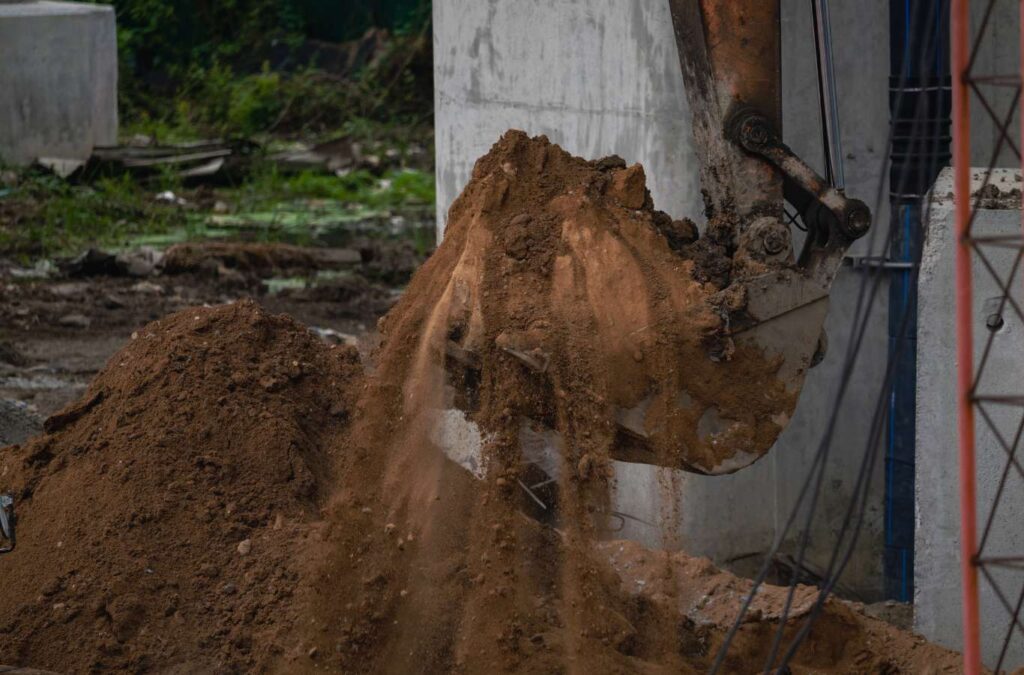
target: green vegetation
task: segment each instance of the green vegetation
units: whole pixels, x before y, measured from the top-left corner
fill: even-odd
[[[149,184],[140,184],[127,176],[101,179],[89,186],[73,186],[56,177],[35,171],[22,172],[16,187],[0,189],[0,252],[26,260],[41,257],[72,255],[88,247],[114,248],[145,244],[161,246],[183,241],[207,238],[238,239],[313,244],[321,238],[338,241],[354,231],[371,236],[391,236],[389,231],[373,232],[373,223],[398,215],[411,221],[406,233],[424,253],[432,243],[417,225],[433,216],[434,180],[432,173],[412,169],[388,170],[380,177],[361,169],[340,177],[311,171],[285,175],[270,164],[263,164],[240,186],[210,192],[183,189],[173,177],[162,175]],[[187,201],[184,206],[157,200],[154,196],[161,190],[170,190]],[[220,202],[228,207],[229,213],[214,213],[209,205]]]
[[[0,251],[26,258],[75,252],[89,245],[113,245],[137,234],[162,232],[187,225],[184,213],[153,201],[153,193],[144,189],[127,177],[101,179],[91,186],[73,186],[51,175],[27,171],[21,177],[17,187],[7,189],[0,203]]]
[[[291,175],[283,175],[274,166],[268,166],[235,192],[241,203],[250,208],[261,208],[273,203],[303,198],[308,199],[332,200],[343,203],[363,205],[372,209],[392,209],[415,206],[431,206],[434,202],[434,177],[422,171],[405,169],[388,171],[379,179],[367,170],[358,170],[339,176],[307,171]]]
[[[171,169],[157,176],[120,175],[74,184],[37,169],[0,171],[0,255],[24,259],[74,254],[89,246],[110,248],[145,243],[160,245],[206,237],[334,243],[340,230],[375,226],[388,237],[393,219],[421,224],[432,219],[435,180],[428,166],[432,140],[432,67],[429,0],[100,0],[118,11],[119,101],[123,139],[143,136],[160,145],[206,138],[252,139],[263,149],[244,157],[244,167],[231,173],[233,184],[199,187],[182,185]],[[270,157],[274,151],[324,140],[357,147],[361,157],[388,155],[388,162],[353,160],[354,171],[336,174],[324,171],[283,172]],[[184,204],[158,200],[155,196],[166,189],[185,200]],[[433,239],[417,231],[412,234],[425,250]],[[412,146],[417,146],[415,168],[395,168],[407,165]]]
[[[429,125],[432,115],[432,74],[429,0],[227,0],[211,3],[199,0],[106,0],[117,9],[120,74],[120,103],[126,130],[154,135],[167,140],[200,136],[253,136],[263,134],[317,136],[351,125],[353,131]],[[329,43],[322,40],[353,39],[371,28],[384,29],[347,44]]]

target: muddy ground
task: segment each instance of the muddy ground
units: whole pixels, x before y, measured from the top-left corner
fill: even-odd
[[[215,244],[189,248],[170,258],[179,262],[172,272],[161,265],[137,275],[97,264],[83,272],[64,260],[45,274],[27,270],[10,261],[0,261],[0,444],[19,442],[41,427],[39,422],[77,398],[110,357],[142,325],[189,306],[220,304],[252,297],[271,312],[292,315],[331,343],[355,342],[375,330],[377,319],[391,307],[408,277],[423,258],[403,241],[385,241],[359,247],[311,250],[315,255],[302,255],[309,250],[282,245]]]

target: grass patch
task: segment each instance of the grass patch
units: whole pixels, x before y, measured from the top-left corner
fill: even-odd
[[[179,209],[154,201],[152,191],[141,187],[128,177],[102,179],[89,186],[72,186],[53,176],[26,172],[17,185],[0,200],[0,252],[23,259],[75,253],[91,246],[112,247],[122,245],[134,236],[161,232],[188,226],[185,214]]]
[[[432,222],[435,189],[433,173],[413,169],[388,170],[380,178],[369,171],[359,170],[340,176],[310,171],[285,174],[268,164],[241,187],[222,193],[234,206],[232,214],[210,216],[207,221],[211,226],[233,228],[244,237],[265,241],[282,241],[299,244],[347,245],[352,236],[411,237],[418,250],[431,250],[433,242],[432,228],[423,228],[423,221]],[[396,216],[412,221],[398,228],[387,225]],[[429,236],[423,234],[422,229],[431,229]]]
[[[267,165],[254,173],[251,179],[235,191],[235,196],[242,208],[262,208],[270,204],[301,199],[331,200],[345,204],[355,204],[378,210],[433,205],[435,198],[435,183],[433,173],[410,169],[388,170],[380,178],[366,170],[358,170],[339,176],[312,171],[305,171],[293,174],[284,174],[272,165]]]
[[[54,176],[32,171],[21,173],[16,187],[0,190],[0,253],[23,260],[72,255],[90,247],[111,249],[142,245],[166,246],[183,241],[209,238],[288,242],[297,244],[344,243],[344,232],[390,237],[393,233],[378,224],[393,216],[407,215],[418,223],[431,216],[434,202],[434,174],[412,169],[389,170],[379,177],[363,169],[340,176],[310,171],[285,175],[270,163],[259,165],[239,187],[216,190],[214,197],[230,204],[231,214],[214,214],[195,205],[198,194],[184,188],[169,174],[142,185],[127,175],[101,179],[88,186],[73,186]],[[188,209],[155,200],[155,194],[168,188],[193,203]],[[425,235],[416,231],[399,235],[422,239]],[[430,236],[415,245],[426,248],[433,242]]]

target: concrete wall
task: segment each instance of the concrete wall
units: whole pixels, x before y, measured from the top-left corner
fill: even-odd
[[[697,170],[691,144],[690,121],[666,2],[650,0],[434,0],[438,223],[441,231],[448,206],[467,182],[473,162],[509,127],[547,136],[573,153],[593,158],[613,153],[644,164],[656,206],[676,216],[701,214]],[[861,273],[844,269],[834,287],[832,308],[827,325],[832,345],[824,362],[810,374],[795,417],[768,458],[733,476],[711,478],[628,465],[619,466],[619,508],[653,524],[670,512],[681,511],[684,531],[675,534],[631,520],[624,534],[652,544],[681,545],[721,562],[765,552],[790,510],[820,437],[835,390]],[[888,1],[872,0],[832,5],[848,192],[873,203],[887,134]],[[886,299],[883,287],[850,390],[825,483],[826,491],[814,529],[810,564],[824,568],[864,450],[869,411],[878,394],[886,357]],[[803,0],[783,0],[784,134],[791,145],[814,164],[821,162],[810,8]],[[862,543],[843,581],[869,599],[881,593],[882,507],[883,483],[876,478]],[[885,221],[889,207],[884,203],[879,211]]]
[[[672,214],[696,213],[700,197],[689,129],[689,116],[666,2],[643,0],[441,0],[434,3],[435,102],[438,187],[438,222],[443,225],[448,207],[467,181],[475,159],[486,152],[506,128],[520,128],[534,135],[545,134],[573,154],[594,158],[615,153],[631,161],[644,160],[655,204]]]
[[[117,59],[115,17],[112,7],[78,3],[54,2],[26,2],[22,3],[0,3],[0,161],[15,164],[28,164],[39,157],[86,159],[94,146],[116,144],[118,128],[117,107]]]
[[[947,170],[936,184],[919,282],[917,437],[916,463],[917,469],[915,628],[928,638],[955,649],[961,648],[960,517],[958,494],[956,352],[954,310],[954,222],[951,173]],[[998,310],[1000,292],[994,279],[976,258],[973,268],[975,367],[991,334],[992,348],[977,390],[979,394],[1024,394],[1024,325],[1008,306],[1002,313],[1004,325],[992,334],[985,321]],[[1024,479],[1011,469],[984,556],[1020,555],[1024,550]],[[976,446],[979,530],[984,526],[1007,459],[992,429],[978,416]],[[982,648],[986,665],[995,667],[1009,619],[989,583],[981,582]],[[980,210],[974,225],[975,234],[1020,236],[1021,227],[1020,194],[1000,205],[1004,208]],[[1020,407],[986,405],[998,432],[1011,443],[1023,419]],[[1024,571],[992,570],[1011,604],[1016,603],[1024,581]],[[1018,252],[1011,248],[985,247],[985,253],[996,270],[1006,274]],[[1011,669],[1024,665],[1024,639],[1016,632],[1004,667]],[[1020,188],[1020,171],[999,170],[992,181],[1005,190]],[[1023,303],[1020,273],[1012,285],[1014,300]]]

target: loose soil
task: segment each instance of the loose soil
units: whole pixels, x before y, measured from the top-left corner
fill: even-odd
[[[572,157],[546,140],[510,131],[476,165],[472,180],[450,211],[444,243],[419,271],[398,304],[382,322],[383,343],[338,468],[338,490],[327,512],[330,526],[318,580],[308,595],[314,615],[303,639],[313,657],[290,664],[352,672],[699,672],[707,670],[749,584],[679,553],[612,553],[603,542],[611,484],[607,461],[618,436],[616,406],[627,406],[652,386],[659,392],[646,417],[703,452],[716,452],[693,433],[697,417],[668,411],[682,390],[698,404],[711,399],[741,422],[735,443],[749,434],[773,433],[771,412],[792,403],[774,388],[772,363],[727,347],[732,360],[722,361],[721,314],[714,311],[727,246],[713,243],[673,245],[644,187],[641,167],[626,168],[616,159],[589,162]],[[832,601],[791,664],[796,672],[922,671],[926,666],[956,669],[957,656],[909,636]],[[523,515],[519,479],[525,478],[518,431],[525,418],[558,431],[564,439],[556,518],[545,525]],[[439,408],[456,403],[484,431],[482,482],[448,460],[430,441]],[[768,588],[729,653],[726,672],[757,672],[767,658],[786,589]],[[660,461],[678,462],[679,447],[654,443]],[[812,589],[798,591],[796,615],[808,611]],[[511,352],[526,353],[547,367],[529,367]],[[799,615],[787,624],[785,645],[799,627]],[[743,274],[732,266],[726,284]],[[716,594],[732,599],[716,605]]]
[[[279,636],[301,616],[290,600],[304,572],[303,541],[316,536],[320,505],[331,489],[334,440],[347,424],[362,377],[358,356],[352,347],[330,347],[292,318],[270,315],[249,300],[221,307],[190,309],[144,327],[112,359],[79,401],[46,420],[46,435],[3,452],[0,477],[19,499],[19,547],[2,561],[6,591],[0,595],[0,662],[35,664],[67,672],[105,671],[244,672],[272,656],[281,643]]]
[[[271,315],[251,302],[182,311],[138,331],[76,402],[47,420],[45,435],[0,453],[0,481],[16,489],[22,518],[19,550],[0,559],[7,590],[0,598],[0,660],[72,671],[276,672],[706,672],[750,585],[700,559],[606,540],[610,450],[621,438],[615,411],[656,390],[647,418],[658,460],[683,464],[715,460],[719,449],[693,430],[711,400],[737,422],[728,440],[735,445],[776,432],[772,416],[794,402],[773,386],[773,363],[728,343],[719,309],[734,301],[726,291],[743,274],[726,241],[693,238],[692,224],[654,212],[640,169],[613,158],[587,163],[545,140],[510,131],[478,162],[471,182],[451,210],[445,242],[418,272],[400,301],[381,323],[382,342],[364,375],[354,349],[328,346],[290,318]],[[791,665],[794,672],[954,672],[959,657],[862,614],[852,605],[830,600]],[[524,515],[518,432],[525,418],[555,429],[564,438],[556,516],[543,522]],[[770,648],[786,589],[763,588],[729,653],[724,672],[759,672]],[[430,441],[439,408],[458,403],[485,433],[483,481],[452,462]],[[799,628],[816,596],[811,588],[798,588],[785,644]],[[452,364],[450,343],[475,354],[471,370]],[[689,397],[691,411],[674,406],[682,391]],[[692,452],[660,439],[684,438]]]

